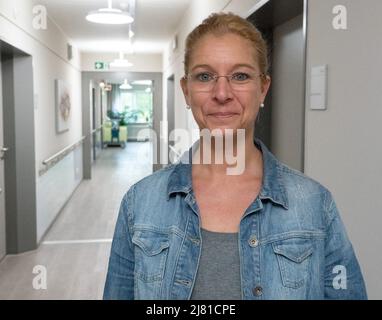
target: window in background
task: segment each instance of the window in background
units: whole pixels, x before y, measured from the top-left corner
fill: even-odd
[[[120,89],[120,99],[118,109],[124,119],[128,124],[140,123],[149,124],[151,127],[152,121],[153,105],[152,82],[151,80],[140,80],[131,82],[131,89],[126,90]]]

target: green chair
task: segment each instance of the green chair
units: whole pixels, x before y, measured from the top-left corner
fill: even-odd
[[[112,126],[111,122],[105,122],[102,127],[103,139],[103,143],[104,145],[112,142]]]

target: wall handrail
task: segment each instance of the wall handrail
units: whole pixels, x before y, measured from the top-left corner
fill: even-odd
[[[70,149],[74,148],[81,143],[82,143],[86,136],[84,136],[76,142],[64,148],[60,151],[53,155],[47,159],[43,161],[44,166],[45,165],[48,165],[56,159],[54,158],[57,158],[66,153],[70,150],[71,151]]]
[[[101,130],[102,128],[102,126],[100,126],[100,127],[93,130],[92,129],[92,134],[93,134]]]
[[[42,163],[45,167],[38,172],[40,176],[45,173],[48,169],[57,163],[62,159],[69,153],[75,149],[80,145],[81,145],[86,137],[87,136],[82,136],[78,141],[64,148],[50,157],[42,161]]]

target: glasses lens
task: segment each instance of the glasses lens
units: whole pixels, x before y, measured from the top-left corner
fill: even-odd
[[[225,77],[229,83],[232,90],[237,91],[252,91],[255,87],[255,83],[254,78],[256,77],[252,75],[245,78],[241,75],[237,76],[238,75],[230,76],[215,76],[210,74],[206,74],[193,74],[188,77],[190,81],[191,89],[195,92],[211,92],[214,88],[216,84],[220,77]]]
[[[215,84],[215,80],[213,76],[213,75],[206,73],[200,73],[196,74],[193,74],[189,77],[191,85],[191,89],[195,92],[211,92]]]

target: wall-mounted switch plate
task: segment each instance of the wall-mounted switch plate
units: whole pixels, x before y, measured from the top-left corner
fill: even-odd
[[[322,65],[320,66],[316,66],[311,68],[310,94],[310,108],[314,110],[325,110],[327,107],[327,72],[328,70],[327,65]]]

